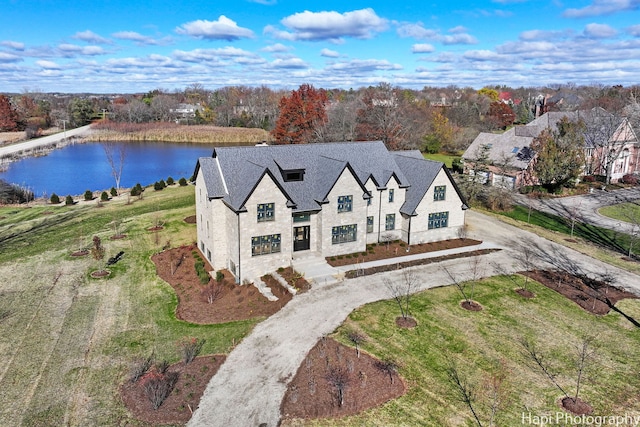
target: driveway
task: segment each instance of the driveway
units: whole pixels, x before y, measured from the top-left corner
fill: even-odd
[[[58,142],[66,138],[75,137],[83,135],[90,132],[90,125],[86,125],[78,128],[66,130],[66,131],[27,141],[0,147],[0,158],[21,152],[31,150],[38,147],[50,145]]]
[[[534,209],[571,219],[575,217],[577,221],[623,232],[629,234],[633,234],[632,225],[626,222],[612,219],[599,214],[598,209],[602,207],[615,204],[640,200],[640,187],[635,187],[613,191],[608,191],[596,190],[590,194],[567,197],[540,199],[530,199],[522,195],[517,195],[517,202],[524,206],[530,206]]]
[[[308,352],[323,335],[329,334],[340,325],[351,311],[364,304],[390,297],[382,281],[384,277],[401,280],[399,271],[394,271],[350,280],[321,282],[308,292],[297,296],[277,313],[259,324],[229,355],[217,374],[212,378],[188,426],[195,427],[229,426],[248,427],[276,427],[280,418],[279,409],[288,381],[292,378]],[[523,252],[521,248],[530,248],[535,254],[534,261],[539,267],[569,266],[577,271],[595,274],[606,272],[613,273],[620,283],[633,284],[633,292],[640,294],[640,277],[603,263],[482,214],[469,211],[466,218],[470,228],[470,237],[497,245],[504,250],[482,256],[483,275],[492,276],[498,269],[504,272],[514,272],[522,268],[517,260]],[[420,290],[450,284],[450,280],[441,267],[445,266],[462,281],[471,278],[469,259],[462,258],[414,268],[421,280]]]

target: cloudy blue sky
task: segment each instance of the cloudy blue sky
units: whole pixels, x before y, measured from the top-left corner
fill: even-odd
[[[283,0],[188,1],[84,0],[0,0],[0,92],[45,91],[111,93],[143,92],[158,88],[175,91],[197,82],[209,89],[231,85],[267,85],[274,88],[296,88],[303,82],[326,88],[354,88],[386,82],[408,88],[455,85],[478,88],[491,84],[534,86],[558,83],[640,84],[640,0],[424,0],[366,0],[307,2]]]

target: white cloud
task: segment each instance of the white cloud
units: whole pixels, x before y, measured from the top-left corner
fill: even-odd
[[[466,33],[467,29],[462,26],[458,26],[451,28],[448,32],[452,35],[442,35],[439,31],[425,28],[422,23],[418,22],[419,23],[404,23],[398,24],[397,32],[400,37],[408,37],[420,40],[430,40],[439,42],[445,45],[466,44],[477,44],[478,42],[476,38]]]
[[[444,45],[467,44],[477,44],[478,42],[476,38],[468,34],[460,33],[461,34],[448,35],[440,37],[439,41]]]
[[[430,53],[435,51],[435,47],[433,45],[424,43],[422,44],[414,44],[412,47],[411,52],[414,53]]]
[[[0,45],[3,46],[19,51],[23,51],[25,47],[24,43],[20,42],[13,41],[7,40],[8,41],[4,41],[0,42]]]
[[[580,18],[598,16],[608,15],[621,12],[636,10],[640,7],[640,2],[637,0],[593,0],[593,3],[582,8],[571,8],[566,10],[563,14],[564,17],[573,18]]]
[[[270,64],[273,68],[288,69],[303,69],[308,68],[308,64],[300,58],[294,58],[280,59],[280,58],[271,62]]]
[[[18,62],[23,60],[20,56],[13,54],[2,52],[0,52],[0,63],[4,63],[2,64],[13,62]]]
[[[439,35],[438,31],[431,29],[425,29],[422,23],[418,22],[419,23],[412,23],[400,24],[397,29],[398,35],[402,37],[408,37],[418,39],[435,39]]]
[[[356,59],[349,61],[343,61],[331,65],[326,69],[337,72],[348,72],[359,73],[386,70],[400,70],[404,68],[399,64],[393,64],[386,60],[381,60],[373,59],[365,60]]]
[[[492,51],[486,50],[472,50],[464,53],[463,56],[465,59],[475,61],[497,61],[500,59],[500,55]]]
[[[387,21],[377,15],[373,9],[368,8],[342,13],[332,11],[314,12],[306,11],[285,17],[280,22],[291,31],[281,31],[272,26],[265,27],[265,32],[271,34],[275,37],[287,40],[301,40],[312,41],[327,40],[336,43],[342,43],[344,37],[350,37],[362,39],[372,38],[375,34],[387,30]]]
[[[37,60],[36,63],[37,65],[46,70],[57,70],[61,68],[58,64],[52,61],[44,60]]]
[[[530,30],[521,32],[519,36],[520,40],[529,40],[533,41],[540,40],[552,40],[564,37],[570,35],[570,31],[557,31],[539,30]]]
[[[626,28],[626,32],[629,34],[635,37],[640,37],[640,24]]]
[[[340,57],[340,53],[332,50],[325,48],[320,51],[321,56],[331,58],[336,58]]]
[[[120,31],[112,34],[113,37],[121,40],[125,40],[132,41],[139,45],[152,45],[150,46],[166,44],[168,41],[168,39],[158,40],[152,37],[146,36],[136,32],[132,31]]]
[[[254,33],[250,29],[239,27],[236,22],[223,15],[221,15],[217,21],[199,20],[186,23],[182,25],[174,30],[178,33],[201,39],[234,41],[243,38],[254,38]]]
[[[112,44],[111,41],[95,33],[90,30],[78,32],[73,36],[73,38],[84,41],[89,43],[100,44]]]
[[[173,52],[173,55],[176,59],[187,62],[197,62],[218,61],[223,59],[238,58],[255,58],[256,55],[245,50],[232,47],[224,47],[226,48],[212,49],[197,49],[190,51],[177,50]]]
[[[72,44],[62,44],[58,45],[58,50],[62,51],[63,55],[85,55],[90,56],[101,55],[106,53],[102,47],[98,46],[80,46]]]
[[[261,49],[262,51],[272,53],[287,52],[293,49],[284,45],[280,43],[275,43],[275,44],[267,46]]]
[[[591,38],[608,38],[613,37],[617,35],[617,31],[608,25],[604,24],[591,23],[586,26],[584,32],[584,36]]]

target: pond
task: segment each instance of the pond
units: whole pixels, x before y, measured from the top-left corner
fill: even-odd
[[[53,193],[62,196],[83,194],[86,190],[97,191],[108,190],[115,185],[112,169],[107,159],[103,143],[85,143],[70,145],[51,151],[45,156],[25,158],[9,164],[8,169],[0,173],[0,179],[29,188],[33,191],[36,197],[48,197]],[[125,152],[120,187],[129,188],[139,183],[145,186],[170,176],[177,182],[182,177],[189,179],[193,173],[198,157],[211,156],[214,145],[204,144],[150,142],[118,142],[113,145],[115,154],[119,152],[120,147],[124,147]]]

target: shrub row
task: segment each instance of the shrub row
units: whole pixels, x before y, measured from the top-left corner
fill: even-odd
[[[194,266],[199,280],[203,285],[209,283],[210,279],[210,275],[205,268],[205,264],[203,260],[200,256],[197,251],[193,250],[192,253],[195,260]]]

